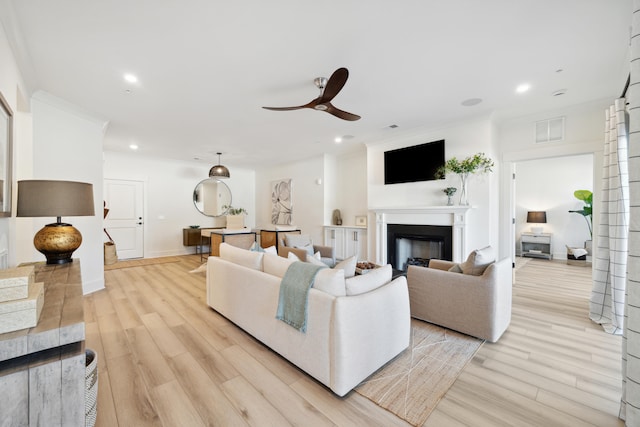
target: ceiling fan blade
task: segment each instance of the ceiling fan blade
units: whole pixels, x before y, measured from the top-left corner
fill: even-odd
[[[358,120],[362,117],[361,116],[344,111],[339,109],[328,103],[327,106],[326,112],[327,112],[335,116],[344,120],[350,121],[354,121]]]
[[[300,109],[307,108],[314,108],[319,102],[319,98],[317,98],[304,105],[299,106],[287,107],[267,107],[263,106],[262,108],[275,111],[287,111]]]
[[[331,101],[340,91],[344,86],[348,78],[349,74],[348,70],[345,68],[340,68],[335,71],[328,80],[323,92],[320,103],[327,103]]]

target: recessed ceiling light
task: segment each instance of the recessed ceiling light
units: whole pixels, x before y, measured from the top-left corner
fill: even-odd
[[[473,106],[478,104],[482,102],[482,99],[478,98],[469,98],[471,99],[464,100],[461,104],[461,105],[466,106]]]
[[[524,93],[530,90],[530,85],[526,83],[522,84],[521,83],[518,87],[517,85],[516,92],[519,93]]]
[[[567,89],[560,89],[553,92],[552,91],[552,96],[559,96],[564,95],[567,91]]]
[[[136,83],[138,82],[138,78],[135,75],[128,73],[123,75],[124,79],[124,80],[130,83]]]
[[[339,136],[334,139],[335,143],[340,144],[338,143],[342,143],[343,140],[342,137]]]
[[[138,148],[138,145],[134,144],[130,144],[129,147],[130,149],[136,151],[134,150],[138,150],[139,146]]]

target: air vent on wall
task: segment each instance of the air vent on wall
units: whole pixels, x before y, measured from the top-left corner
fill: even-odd
[[[564,125],[565,117],[559,117],[535,122],[535,143],[554,142],[564,140]]]

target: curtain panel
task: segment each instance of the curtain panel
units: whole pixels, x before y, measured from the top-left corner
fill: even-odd
[[[628,154],[629,178],[630,216],[627,276],[627,284],[624,327],[622,343],[622,397],[619,417],[625,421],[627,426],[640,426],[640,0],[634,0],[633,8],[631,48],[631,70],[630,83],[627,95],[629,102],[629,150]]]
[[[629,194],[627,125],[626,102],[625,98],[619,98],[605,113],[606,120],[603,159],[603,182],[601,196],[599,201],[601,209],[600,223],[594,260],[593,273],[593,284],[590,302],[590,318],[595,322],[601,324],[607,333],[623,334],[628,247],[629,213]]]

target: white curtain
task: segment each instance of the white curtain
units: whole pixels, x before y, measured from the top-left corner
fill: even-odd
[[[590,301],[590,319],[602,325],[606,332],[620,334],[624,325],[624,316],[628,247],[629,213],[629,188],[627,140],[627,120],[625,108],[626,98],[619,98],[605,113],[606,120],[603,158],[603,182],[600,203],[601,214],[594,260],[593,275],[593,286]]]
[[[621,404],[619,417],[626,421],[626,426],[640,426],[640,0],[634,0],[633,10],[631,48],[631,72],[630,83],[627,95],[629,102],[629,116],[630,124],[628,160],[629,164],[629,182],[630,214],[628,268],[624,331],[622,342],[622,375],[623,379]]]

